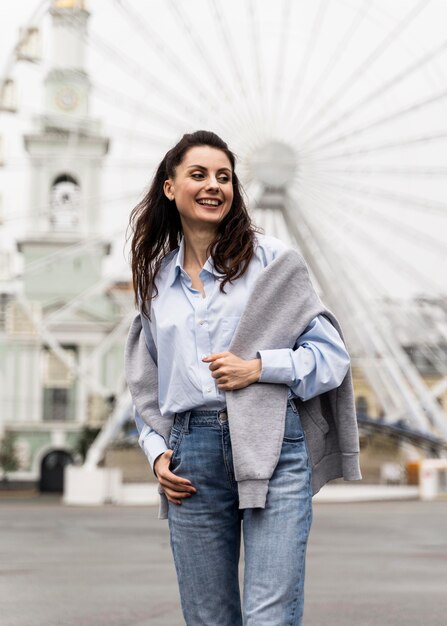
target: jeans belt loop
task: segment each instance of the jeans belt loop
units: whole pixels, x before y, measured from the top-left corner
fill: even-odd
[[[184,413],[183,421],[183,425],[182,430],[184,434],[189,434],[189,428],[190,416],[192,411],[190,410],[189,410]]]

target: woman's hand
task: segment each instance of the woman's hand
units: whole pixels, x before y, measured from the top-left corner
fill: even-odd
[[[217,385],[219,389],[226,391],[237,389],[242,389],[259,380],[261,374],[262,366],[261,359],[257,358],[250,360],[246,360],[236,356],[230,352],[224,352],[209,355],[201,360],[204,362],[210,362],[209,368],[212,372],[212,376],[218,380]]]
[[[168,501],[174,504],[180,505],[182,499],[189,497],[197,491],[189,480],[178,476],[171,472],[169,468],[173,451],[172,449],[168,449],[166,452],[158,456],[154,463],[154,471],[167,497]]]

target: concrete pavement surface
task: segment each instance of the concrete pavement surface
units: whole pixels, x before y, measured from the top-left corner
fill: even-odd
[[[0,497],[0,626],[183,626],[173,563],[170,551],[167,522],[157,520],[157,507],[64,507],[58,498],[44,497],[25,499]],[[304,626],[445,626],[447,622],[447,502],[397,501],[330,504],[314,503],[314,516],[308,550]]]

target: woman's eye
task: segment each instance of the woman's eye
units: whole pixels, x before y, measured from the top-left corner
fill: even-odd
[[[227,176],[221,176],[220,178],[219,176],[219,181],[223,183],[226,183],[230,181],[229,177]]]
[[[203,174],[199,172],[195,172],[197,173],[193,173],[192,176],[194,178],[199,178],[203,176]]]

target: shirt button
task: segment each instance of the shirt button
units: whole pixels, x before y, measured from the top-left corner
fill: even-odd
[[[199,325],[203,325],[204,324],[204,320],[199,320]]]
[[[211,387],[207,387],[206,390],[207,393],[210,393],[212,391]]]

